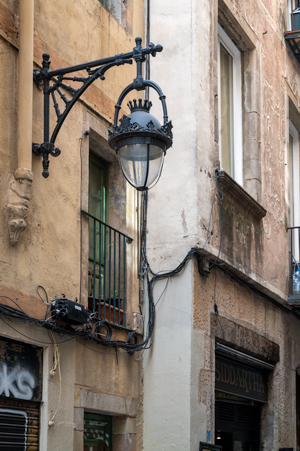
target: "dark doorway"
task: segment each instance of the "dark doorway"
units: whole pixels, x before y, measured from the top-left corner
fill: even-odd
[[[222,446],[222,451],[259,451],[259,429],[260,407],[256,405],[252,405],[242,404],[224,401],[216,401],[216,419],[215,423],[216,427],[215,438],[216,436],[215,444]]]

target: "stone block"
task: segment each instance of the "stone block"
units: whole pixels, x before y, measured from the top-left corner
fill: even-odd
[[[214,121],[214,140],[217,144],[219,141],[219,122],[217,118],[215,116]]]
[[[252,160],[245,160],[244,165],[244,176],[245,180],[249,180],[256,179],[261,183],[261,163],[259,160],[255,159],[250,159]]]
[[[229,320],[224,317],[215,315],[213,312],[211,315],[211,330],[217,339],[219,338],[224,344],[227,344],[232,347],[269,363],[273,363],[274,364],[279,361],[279,346],[267,338],[257,333],[251,329],[247,328]],[[265,316],[268,317],[270,312]]]
[[[254,50],[243,53],[244,73],[244,102],[245,112],[255,112],[260,114],[261,110],[261,106],[260,77],[260,68],[259,55],[257,50]]]
[[[113,419],[113,426],[112,424],[113,430],[112,429],[113,435],[136,434],[136,419],[134,418],[117,418],[117,417]]]
[[[244,127],[244,135],[245,139],[253,138],[258,140],[259,142],[261,138],[261,117],[258,113],[254,112],[246,112],[244,118],[245,116]]]
[[[75,407],[74,410],[74,426],[75,430],[82,431],[84,430],[84,409],[82,408]]]
[[[113,435],[112,440],[112,448],[117,450],[128,451],[136,451],[136,435],[134,434],[116,434],[118,435]]]
[[[114,415],[122,415],[135,416],[137,412],[137,400],[133,398],[125,397],[103,393],[96,392],[91,390],[81,390],[80,405],[83,408]]]
[[[73,451],[82,451],[83,449],[84,444],[84,440],[83,431],[79,431],[75,430],[74,433],[74,446]]]

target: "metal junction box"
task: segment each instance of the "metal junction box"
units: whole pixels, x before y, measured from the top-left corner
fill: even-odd
[[[51,315],[53,319],[64,321],[70,324],[78,325],[87,323],[89,316],[88,310],[86,306],[64,298],[59,298],[61,299],[56,299],[51,302]]]

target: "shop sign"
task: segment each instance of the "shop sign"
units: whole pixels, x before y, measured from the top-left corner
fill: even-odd
[[[216,357],[215,386],[216,390],[254,400],[262,402],[267,402],[267,377],[265,373],[254,368],[240,364],[236,362],[221,358],[222,357]]]
[[[0,396],[9,397],[26,400],[37,401],[41,401],[42,395],[42,349],[28,344],[0,337]]]

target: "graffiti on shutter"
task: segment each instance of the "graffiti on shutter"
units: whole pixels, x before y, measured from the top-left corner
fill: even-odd
[[[37,401],[41,401],[42,393],[42,349],[28,344],[0,337],[0,396],[5,396],[19,399]]]

